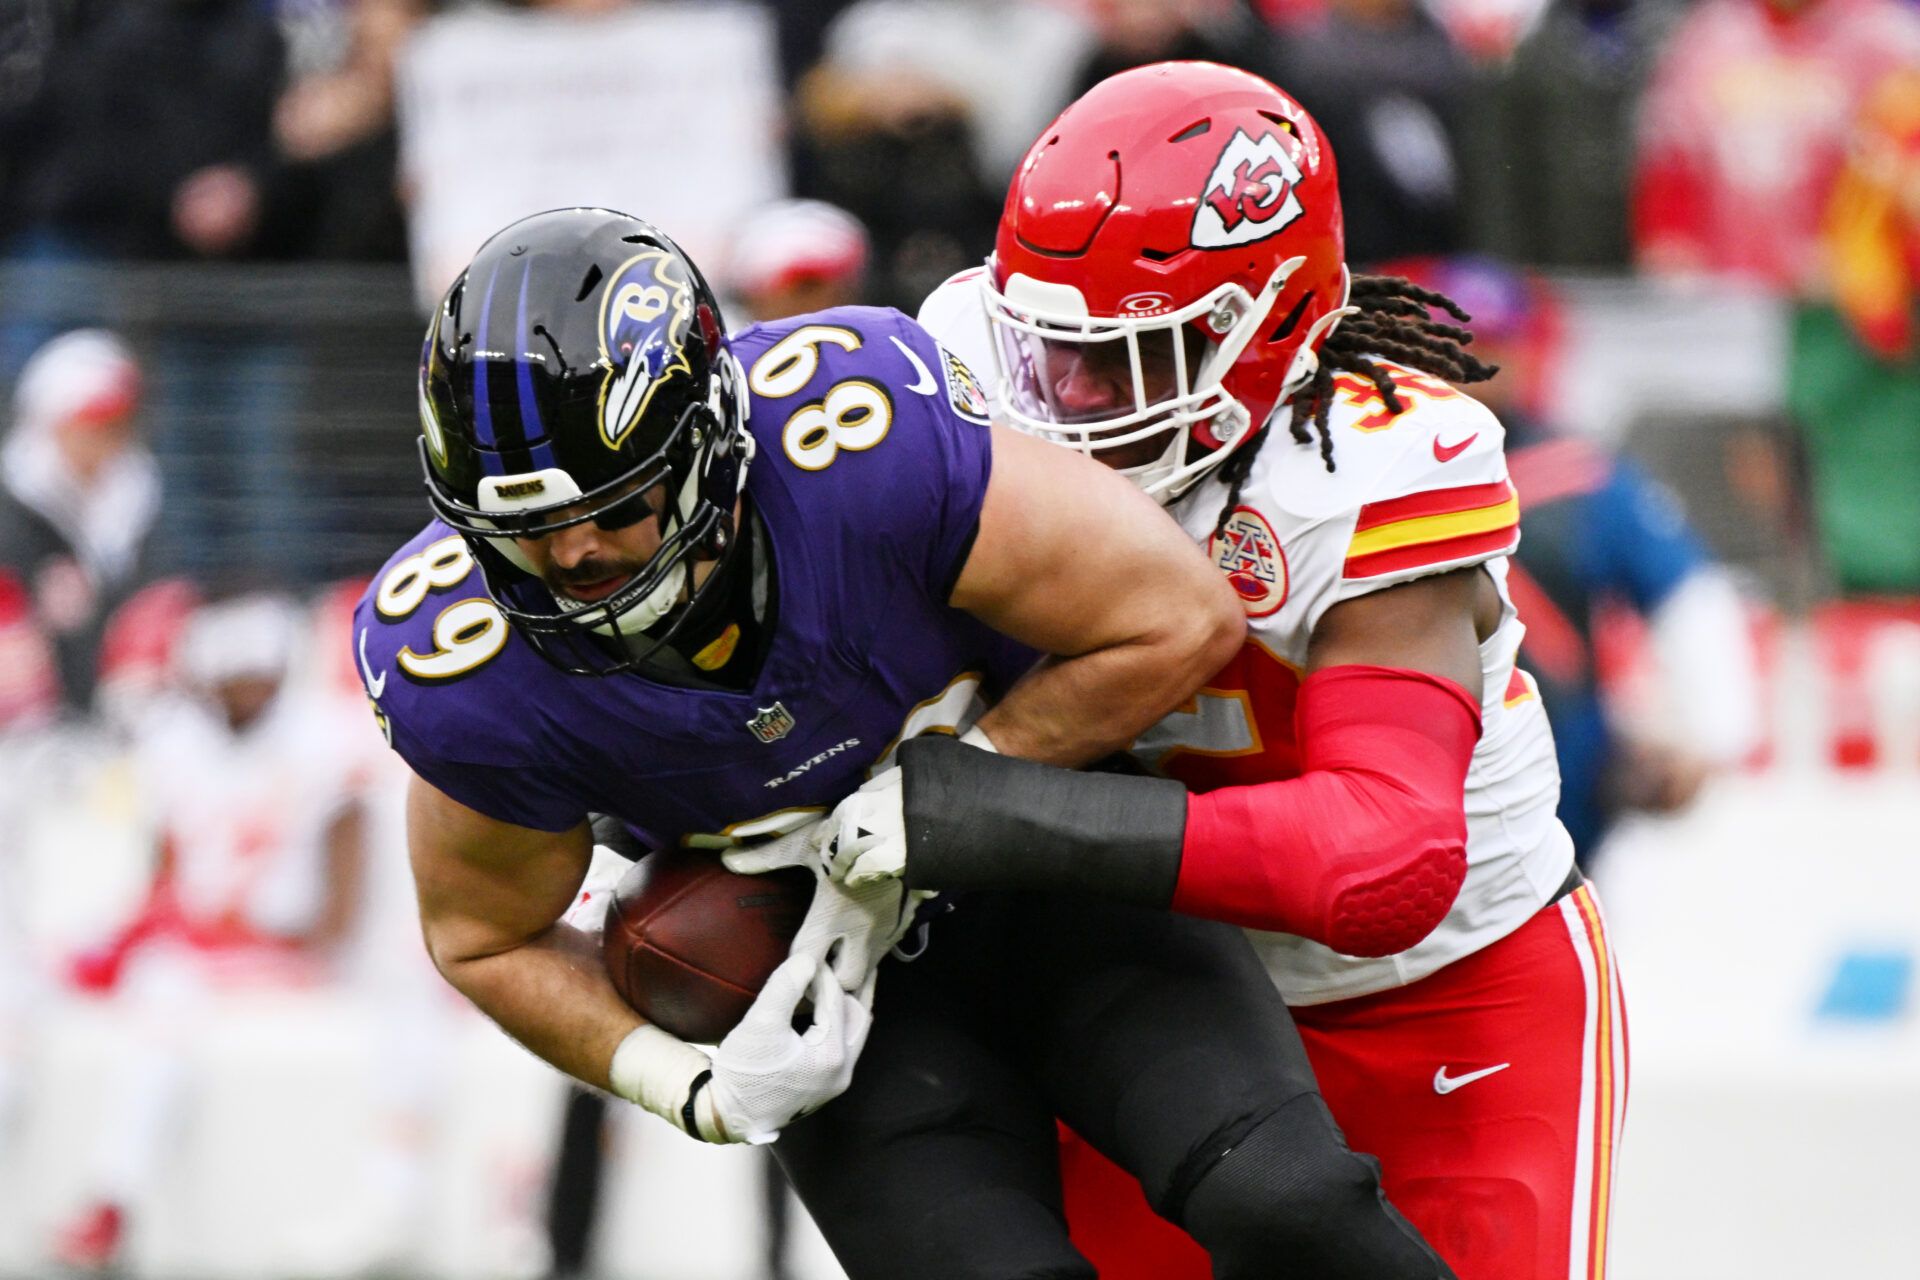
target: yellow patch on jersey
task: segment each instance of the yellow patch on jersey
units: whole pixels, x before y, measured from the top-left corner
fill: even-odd
[[[729,624],[719,636],[693,656],[692,660],[695,666],[704,671],[713,671],[723,668],[733,655],[741,635],[738,624]]]

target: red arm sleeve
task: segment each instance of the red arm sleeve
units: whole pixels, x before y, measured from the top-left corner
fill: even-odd
[[[1466,873],[1465,779],[1481,729],[1479,708],[1461,685],[1412,670],[1347,664],[1323,669],[1302,682],[1296,705],[1296,729],[1302,752],[1303,774],[1287,780],[1191,795],[1179,874],[1171,906],[1181,912],[1302,936],[1349,955],[1380,956],[1408,949],[1432,932],[1449,911]]]

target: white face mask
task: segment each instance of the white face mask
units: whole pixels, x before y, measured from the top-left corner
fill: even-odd
[[[1005,411],[1014,426],[1052,442],[1111,462],[1118,452],[1165,442],[1150,458],[1117,469],[1153,498],[1168,503],[1225,456],[1250,425],[1244,407],[1221,385],[1223,376],[1262,325],[1280,287],[1301,259],[1286,262],[1257,299],[1237,285],[1227,284],[1185,306],[1146,316],[1092,316],[1079,289],[1014,275],[1003,291],[994,286],[991,273],[981,276]],[[1127,392],[1108,408],[1091,412],[1077,410],[1067,396],[1071,365],[1104,368]],[[1225,446],[1209,450],[1189,441],[1194,427],[1204,425]],[[1196,344],[1197,325],[1207,326],[1218,339]]]
[[[1283,286],[1307,259],[1297,256],[1280,263],[1256,296],[1237,284],[1227,283],[1183,306],[1144,316],[1093,316],[1078,288],[1013,274],[1001,291],[988,271],[981,276],[999,381],[1001,407],[1012,426],[1109,463],[1147,451],[1153,455],[1114,469],[1162,504],[1171,503],[1248,439],[1257,426],[1246,407],[1223,383],[1227,373],[1265,326]],[[1103,368],[1127,393],[1095,413],[1077,410],[1068,393],[1076,366]],[[1342,303],[1311,329],[1285,379],[1281,403],[1312,376],[1317,364],[1314,347],[1348,310]],[[1201,426],[1218,446],[1192,438]],[[1202,329],[1217,337],[1197,344],[1191,339]]]

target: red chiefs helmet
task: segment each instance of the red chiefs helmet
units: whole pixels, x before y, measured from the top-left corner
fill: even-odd
[[[1167,62],[1127,71],[1103,81],[1065,110],[1027,153],[1010,187],[984,285],[1006,411],[1017,426],[1058,443],[1097,455],[1165,503],[1253,437],[1272,412],[1315,373],[1320,342],[1346,312],[1347,278],[1334,156],[1320,128],[1296,101],[1256,75],[1206,62]]]

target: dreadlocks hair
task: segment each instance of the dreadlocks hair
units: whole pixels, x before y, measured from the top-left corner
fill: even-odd
[[[1464,324],[1472,318],[1450,297],[1397,276],[1356,275],[1352,278],[1349,300],[1358,312],[1344,319],[1321,343],[1319,366],[1311,379],[1291,397],[1290,436],[1299,444],[1311,444],[1317,434],[1320,455],[1329,473],[1335,469],[1329,420],[1335,373],[1358,372],[1372,383],[1391,414],[1397,415],[1405,409],[1388,373],[1370,357],[1382,356],[1456,384],[1489,380],[1499,367],[1487,365],[1465,350],[1473,337],[1467,329],[1432,319],[1428,308],[1438,308]],[[1222,467],[1222,479],[1230,484],[1215,532],[1221,532],[1239,500],[1256,453],[1265,441],[1265,434],[1228,457]]]

